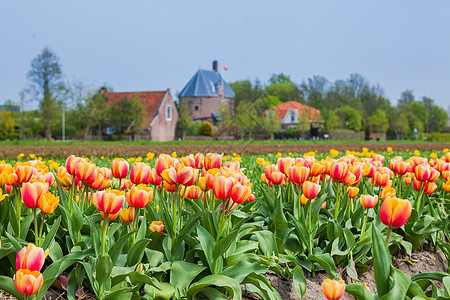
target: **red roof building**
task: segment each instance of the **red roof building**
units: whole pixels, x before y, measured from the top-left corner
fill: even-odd
[[[267,116],[267,111],[275,111],[280,122],[282,129],[292,128],[297,126],[301,120],[307,120],[312,126],[319,127],[323,125],[324,121],[318,109],[311,107],[295,101],[288,101],[275,107],[266,110],[263,116]]]
[[[178,113],[169,89],[165,91],[154,91],[132,92],[104,92],[103,94],[108,101],[108,104],[111,105],[116,102],[125,97],[131,99],[137,96],[140,98],[145,109],[146,117],[141,127],[145,133],[147,139],[154,141],[170,141],[175,139],[175,130],[178,117]]]

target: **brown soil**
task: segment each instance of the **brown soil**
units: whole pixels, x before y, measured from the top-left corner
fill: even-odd
[[[393,265],[406,274],[411,277],[419,273],[436,272],[447,272],[447,261],[443,253],[439,251],[437,253],[433,252],[423,251],[412,254],[412,264],[407,262],[408,261],[406,257],[397,258],[393,256]],[[292,280],[285,280],[276,273],[269,271],[266,275],[272,285],[279,293],[283,300],[295,300],[300,299],[296,292],[292,282]],[[313,300],[324,299],[323,292],[321,286],[324,279],[328,278],[327,273],[318,273],[314,278],[309,274],[305,274],[307,281],[307,290],[303,300]],[[361,283],[367,283],[368,288],[372,291],[376,291],[375,280],[374,282],[373,268],[359,277]],[[338,269],[338,275],[339,279],[343,279],[347,284],[351,283],[351,279],[346,275],[343,269]],[[242,298],[246,300],[253,299],[261,299],[250,293],[249,293]],[[354,297],[346,293],[342,299],[345,300],[355,299]]]
[[[122,156],[126,157],[137,156],[145,156],[148,152],[152,152],[157,155],[161,153],[171,153],[174,151],[181,155],[200,152],[204,153],[213,152],[229,154],[233,153],[244,154],[262,154],[283,152],[303,153],[316,150],[320,153],[328,152],[332,149],[343,151],[349,150],[354,151],[360,151],[365,147],[376,152],[386,151],[387,147],[392,147],[394,151],[418,150],[422,151],[441,150],[445,148],[450,148],[450,143],[391,144],[288,144],[246,144],[244,141],[243,144],[224,144],[220,145],[214,144],[182,145],[75,145],[53,146],[0,146],[0,158],[16,158],[19,153],[24,153],[26,157],[30,154],[34,154],[45,158],[66,157],[72,154],[80,156]]]

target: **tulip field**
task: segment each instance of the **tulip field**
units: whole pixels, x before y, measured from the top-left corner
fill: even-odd
[[[375,300],[414,299],[450,299],[450,272],[423,272],[411,277],[394,266],[393,257],[405,257],[408,263],[414,264],[413,256],[420,251],[440,252],[448,260],[450,256],[450,150],[394,152],[389,146],[386,151],[375,153],[365,148],[360,152],[330,150],[326,152],[290,153],[272,153],[264,155],[201,153],[179,156],[175,153],[129,157],[76,156],[45,158],[17,153],[15,159],[0,160],[0,297],[14,297],[18,299],[48,299],[49,291],[59,290],[64,299],[285,299],[268,279],[267,273],[275,274],[294,287],[297,299],[307,298],[310,288],[308,279],[321,277],[321,293],[315,299],[350,299]],[[362,278],[371,271],[375,284],[370,289]]]

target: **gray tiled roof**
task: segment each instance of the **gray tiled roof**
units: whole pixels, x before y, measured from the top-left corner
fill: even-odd
[[[224,90],[224,98],[234,98],[235,96],[234,92],[230,87],[223,79],[219,72],[204,70],[199,69],[183,89],[177,97],[218,97],[217,88],[220,81],[222,81]]]

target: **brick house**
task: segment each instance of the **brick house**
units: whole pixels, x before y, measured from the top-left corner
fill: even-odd
[[[196,122],[201,122],[208,121],[213,124],[220,119],[220,111],[222,102],[228,107],[232,116],[234,115],[234,99],[235,95],[233,91],[222,77],[217,68],[218,64],[217,61],[213,61],[213,70],[205,70],[199,69],[194,75],[183,89],[178,96],[180,103],[180,108],[184,101],[187,101],[190,113],[190,117]]]
[[[141,126],[142,135],[138,137],[154,141],[168,141],[175,140],[175,130],[178,119],[178,113],[169,88],[165,91],[155,91],[133,92],[102,92],[110,105],[124,97],[131,98],[137,96],[140,98],[145,109],[146,117]]]
[[[289,128],[296,128],[301,121],[307,121],[312,129],[314,127],[319,128],[323,127],[324,121],[318,109],[311,107],[295,101],[288,101],[275,107],[266,110],[263,117],[269,117],[268,111],[275,111],[279,120],[282,130],[285,130]]]

